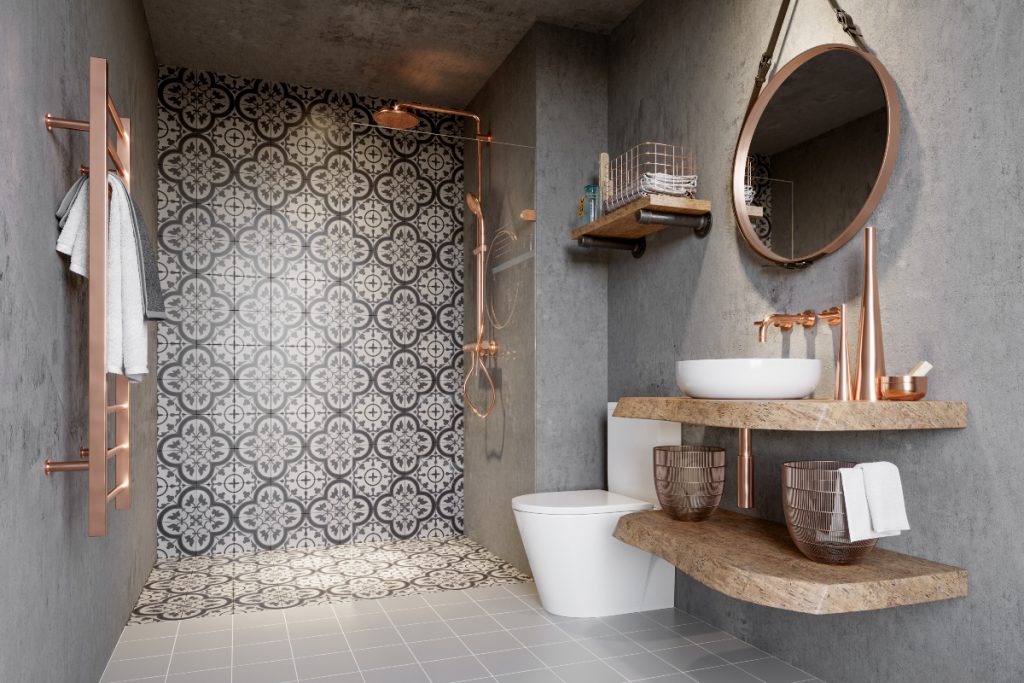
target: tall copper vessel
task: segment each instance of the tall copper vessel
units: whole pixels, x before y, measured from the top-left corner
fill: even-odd
[[[875,227],[869,226],[864,229],[865,239],[865,265],[857,359],[856,378],[854,396],[855,400],[872,401],[881,400],[878,382],[879,378],[886,375],[877,278]]]

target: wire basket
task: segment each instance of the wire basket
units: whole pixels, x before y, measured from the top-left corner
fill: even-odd
[[[696,158],[693,152],[685,152],[682,146],[651,142],[642,142],[618,156],[609,163],[608,180],[605,190],[604,201],[605,212],[611,211],[647,195],[658,194],[694,198],[697,188]]]

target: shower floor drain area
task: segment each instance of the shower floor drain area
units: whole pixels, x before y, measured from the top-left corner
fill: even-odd
[[[129,620],[129,625],[328,604],[524,582],[529,577],[478,544],[464,537],[355,544],[312,549],[286,549],[247,554],[195,556],[159,560],[150,575]]]

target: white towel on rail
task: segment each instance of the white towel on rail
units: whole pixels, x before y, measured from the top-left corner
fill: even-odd
[[[148,373],[148,337],[144,318],[145,308],[142,289],[142,277],[132,217],[130,199],[126,187],[116,174],[109,173],[107,178],[110,197],[108,216],[106,307],[106,330],[107,336],[106,365],[108,373],[123,374],[129,381],[138,382]],[[57,244],[57,251],[71,256],[71,271],[88,277],[88,191],[80,179],[73,187],[58,213],[62,229]]]

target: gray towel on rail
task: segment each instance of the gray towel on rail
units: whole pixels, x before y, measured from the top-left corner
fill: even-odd
[[[151,245],[141,210],[129,192],[129,199],[136,245],[143,278],[142,286],[144,298],[144,316],[146,320],[163,320],[167,319],[164,303],[155,253]],[[114,175],[112,180],[124,184],[119,176]]]
[[[166,314],[155,253],[150,242],[141,211],[134,199],[130,198],[132,214],[132,221],[139,261],[142,265],[142,288],[144,300],[144,315],[146,320],[166,320]],[[73,185],[66,194],[59,207],[56,214],[59,229],[63,231],[71,214],[78,211],[82,220],[86,220],[88,201],[87,194],[81,194],[82,203],[77,203],[80,193],[87,193],[87,177],[82,175]],[[72,271],[85,276],[86,240],[76,243],[76,251],[58,249],[72,256]],[[113,175],[111,180],[123,183],[119,176]],[[68,235],[73,241],[74,235]],[[64,240],[70,246],[71,242]]]

